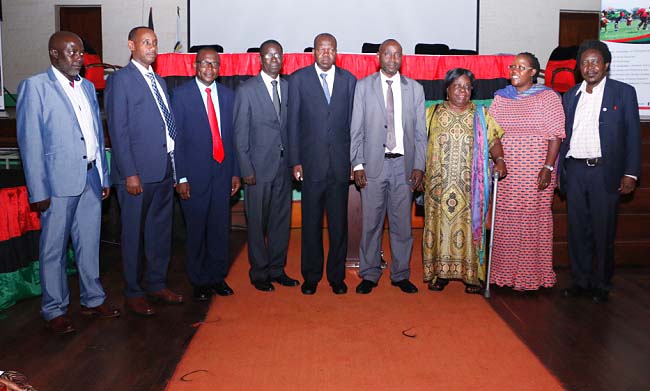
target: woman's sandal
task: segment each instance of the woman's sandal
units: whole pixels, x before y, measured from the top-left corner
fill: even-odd
[[[466,285],[465,288],[465,293],[470,294],[481,294],[482,290],[482,287],[477,285]]]
[[[449,282],[449,280],[440,278],[436,278],[435,282],[433,281],[428,284],[428,289],[434,291],[443,291]]]

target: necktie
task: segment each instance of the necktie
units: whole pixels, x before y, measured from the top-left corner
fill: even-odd
[[[326,80],[327,74],[325,73],[320,73],[320,77],[322,78],[322,87],[328,104],[330,103],[331,97],[328,85]]]
[[[277,86],[278,85],[278,81],[276,80],[272,80],[271,83],[272,83],[273,91],[273,105],[277,115],[279,119],[280,117],[280,99]]]
[[[156,99],[158,105],[161,110],[163,117],[168,129],[169,137],[173,140],[175,140],[176,134],[176,130],[174,121],[172,116],[169,110],[165,104],[159,91],[157,85],[155,77],[153,72],[149,72],[145,74],[149,77],[151,83],[153,92]]]
[[[393,150],[396,146],[395,126],[394,115],[394,100],[392,88],[393,80],[386,80],[388,85],[386,97],[387,126],[387,130],[386,147],[389,151]]]
[[[212,135],[213,147],[213,157],[217,162],[222,163],[225,155],[222,140],[220,134],[218,122],[213,102],[211,95],[211,88],[206,88],[205,90],[207,94],[207,108],[208,118]]]

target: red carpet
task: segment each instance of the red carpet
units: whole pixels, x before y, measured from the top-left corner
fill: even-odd
[[[248,281],[247,248],[243,249],[232,268],[228,281],[237,294],[230,297],[216,297],[204,323],[200,327],[167,387],[168,391],[190,391],[335,390],[560,390],[561,386],[491,308],[482,296],[464,294],[462,282],[452,282],[444,292],[430,292],[421,281],[421,230],[416,230],[415,247],[411,263],[413,271],[412,280],[420,289],[420,293],[408,295],[391,286],[387,269],[376,289],[370,295],[358,295],[353,290],[360,281],[355,270],[349,270],[346,280],[349,290],[348,295],[334,296],[326,281],[322,281],[315,296],[301,295],[299,287],[289,288],[277,286],[274,293],[257,292]],[[290,276],[299,278],[300,230],[293,230],[287,271]]]

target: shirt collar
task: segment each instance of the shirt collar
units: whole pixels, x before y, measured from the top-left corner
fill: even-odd
[[[140,72],[144,75],[145,75],[148,73],[153,73],[153,70],[151,66],[150,66],[147,68],[144,67],[144,66],[133,59],[131,59],[131,63],[133,63]]]
[[[594,93],[598,93],[600,94],[604,90],[605,82],[607,78],[608,77],[604,77],[598,84],[592,88],[592,94]],[[577,95],[580,93],[586,93],[586,89],[587,85],[586,81],[583,80],[576,94]]]
[[[266,84],[270,84],[272,80],[277,80],[279,85],[280,80],[280,76],[278,75],[279,76],[275,79],[271,78],[269,75],[262,71],[261,70],[260,74],[265,83]]]
[[[389,78],[383,72],[379,71],[382,83],[382,86],[387,80],[391,80],[393,81],[395,85],[399,85],[401,81],[401,78],[399,70],[396,74]]]
[[[199,79],[195,77],[195,81],[198,86],[200,90],[200,91],[205,92],[206,87],[211,89],[211,92],[215,92],[217,91],[216,86],[216,82],[214,81],[208,86],[207,86],[200,81],[199,80]]]
[[[331,76],[334,74],[335,70],[335,65],[331,65],[333,66],[327,71],[322,70],[318,65],[317,63],[314,63],[314,65],[316,72],[319,77],[321,73],[325,73],[330,79],[331,81]]]
[[[60,71],[55,67],[51,65],[51,68],[55,76],[59,82],[65,84],[70,85],[71,81]],[[76,86],[80,86],[83,80],[82,76],[77,75],[74,79],[74,85]]]

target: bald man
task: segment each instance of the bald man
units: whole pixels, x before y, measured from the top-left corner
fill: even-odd
[[[105,303],[106,296],[99,279],[99,249],[102,199],[108,198],[110,183],[105,156],[102,123],[94,87],[89,81],[80,77],[79,72],[83,64],[84,49],[81,39],[74,33],[61,31],[51,35],[48,46],[51,66],[47,71],[22,81],[18,89],[17,114],[17,134],[30,200],[33,208],[39,212],[42,226],[39,253],[40,275],[43,295],[41,313],[54,333],[64,334],[76,331],[67,316],[69,300],[66,271],[67,242],[72,239],[79,274],[82,314],[107,318],[119,317],[120,312]]]

